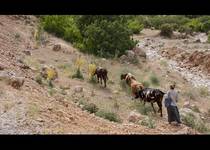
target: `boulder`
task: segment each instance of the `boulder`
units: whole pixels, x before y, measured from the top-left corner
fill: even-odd
[[[141,114],[134,110],[135,111],[130,112],[129,116],[128,117],[128,121],[130,122],[137,123],[141,118],[142,120],[143,116]]]
[[[53,47],[53,51],[60,51],[61,49],[61,45],[59,44],[55,44]]]

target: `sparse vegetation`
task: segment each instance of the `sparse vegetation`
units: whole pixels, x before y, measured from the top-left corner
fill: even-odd
[[[165,60],[161,60],[160,63],[162,66],[167,67],[168,65],[166,61]]]
[[[43,83],[42,78],[39,74],[38,76],[36,76],[35,80],[38,84],[42,85]]]
[[[83,75],[80,69],[83,65],[84,65],[85,61],[82,57],[80,57],[76,59],[75,64],[77,66],[77,70],[75,74],[72,75],[72,78],[84,79]]]
[[[88,104],[90,103],[83,103],[84,105],[85,106],[81,109],[86,110],[91,113],[95,113],[100,109],[93,103]]]
[[[73,80],[75,78],[82,79],[83,81],[84,78],[81,71],[79,70],[81,69],[77,69],[76,73],[72,75]]]
[[[141,113],[143,115],[148,115],[152,112],[153,112],[151,105],[148,105],[146,102],[145,107],[143,103],[144,102],[135,102],[135,107],[139,113]]]
[[[158,86],[159,84],[159,80],[155,74],[153,74],[150,76],[150,80],[152,84]]]
[[[117,114],[112,112],[108,112],[101,110],[97,112],[96,115],[97,116],[101,117],[110,121],[117,122],[119,122],[120,124],[121,120]]]
[[[198,121],[196,121],[195,117],[192,113],[188,113],[188,114],[185,115],[187,116],[182,116],[182,120],[184,124],[197,130],[202,133],[208,132],[209,130],[208,128],[202,120]]]
[[[210,32],[208,32],[208,43],[210,43]]]
[[[37,105],[38,104],[32,104],[34,105],[30,105],[28,108],[28,113],[27,113],[30,117],[34,119],[36,116],[37,118],[38,112],[39,114],[39,109]]]
[[[146,126],[153,129],[156,128],[155,119],[154,121],[151,117],[147,117],[141,121],[140,122],[141,125]]]
[[[19,39],[20,38],[20,34],[18,33],[16,33],[15,36],[16,39]]]
[[[199,106],[194,105],[196,106],[192,107],[192,110],[195,112],[200,113],[200,111],[198,107]]]
[[[205,97],[209,96],[209,92],[207,87],[200,87],[199,91],[201,96],[204,97]]]
[[[145,86],[144,87],[148,88],[150,86],[150,82],[146,81],[144,81],[141,83]]]
[[[173,33],[173,27],[169,24],[165,24],[161,25],[161,26],[160,30],[161,29],[160,35],[168,37],[171,37]]]

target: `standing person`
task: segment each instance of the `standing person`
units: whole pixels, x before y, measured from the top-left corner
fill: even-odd
[[[175,89],[175,83],[174,85],[170,85],[170,89],[167,93],[167,95],[165,99],[165,107],[167,108],[168,120],[169,124],[171,124],[171,122],[176,121],[178,126],[179,125],[181,124],[179,112],[178,108],[176,103],[178,102],[178,95],[177,91],[173,90]]]

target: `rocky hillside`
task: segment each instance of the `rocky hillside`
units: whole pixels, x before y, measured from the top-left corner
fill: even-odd
[[[140,40],[140,48],[142,41],[147,41],[147,46],[143,45],[144,50],[138,50],[141,52],[130,51],[122,58],[113,60],[97,58],[91,55],[82,54],[70,44],[45,32],[41,33],[41,38],[37,41],[36,37],[37,31],[38,19],[33,16],[0,16],[0,91],[0,134],[64,134],[199,134],[198,127],[196,130],[184,125],[178,127],[173,125],[168,125],[166,113],[164,107],[164,117],[162,118],[150,111],[150,104],[146,104],[146,108],[143,108],[138,100],[132,101],[128,90],[122,88],[122,84],[120,80],[120,73],[128,71],[136,75],[139,81],[146,82],[151,86],[166,91],[170,82],[176,80],[180,94],[180,101],[179,106],[183,115],[189,112],[193,113],[199,122],[203,122],[208,123],[209,117],[208,111],[209,107],[209,95],[200,95],[199,91],[194,92],[193,84],[187,80],[179,73],[162,60],[156,59],[152,59],[153,53],[155,58],[159,56],[176,61],[180,59],[176,54],[168,56],[167,52],[156,51],[156,45],[162,49],[161,43],[166,43],[171,40],[163,39],[156,35],[153,36],[149,31],[145,30],[145,34],[135,37]],[[88,78],[88,66],[93,60],[96,64],[105,67],[109,70],[109,76],[108,87],[104,88],[100,85],[95,83],[91,83]],[[38,80],[40,69],[44,66],[53,66],[58,71],[58,79],[53,82],[53,87]],[[96,113],[91,113],[85,109],[87,104],[92,104],[97,107],[100,111],[107,112],[111,112],[120,118],[120,122],[112,122]],[[195,64],[201,68],[203,74],[208,77],[205,73],[209,73],[207,61],[197,63],[198,55],[191,54],[186,56],[186,64],[190,62],[189,66]],[[82,68],[82,72],[84,80],[71,78],[76,71],[75,60],[81,56],[85,62]],[[159,81],[157,85],[151,81],[151,76],[155,76]],[[195,106],[199,111],[192,111]],[[137,58],[136,62],[130,61]],[[147,48],[153,46],[153,50]],[[53,47],[59,45],[57,49]],[[156,39],[158,42],[151,41]],[[204,57],[208,60],[207,55]]]

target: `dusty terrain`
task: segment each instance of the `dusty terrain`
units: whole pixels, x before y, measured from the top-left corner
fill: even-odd
[[[200,109],[201,114],[207,118],[204,114],[208,113],[209,105],[209,96],[203,97],[199,96],[198,88],[193,86],[195,82],[190,82],[198,75],[189,69],[187,71],[193,75],[192,79],[187,78],[177,69],[169,63],[162,63],[168,56],[160,52],[168,46],[179,45],[175,42],[183,42],[183,40],[175,39],[164,39],[158,36],[158,31],[145,30],[142,34],[135,37],[140,41],[140,48],[142,41],[150,41],[145,38],[157,41],[148,43],[149,47],[153,46],[155,48],[146,50],[148,58],[146,62],[140,62],[140,64],[123,64],[116,60],[103,59],[81,53],[70,44],[60,39],[46,33],[43,33],[46,43],[37,46],[34,35],[37,25],[37,19],[33,16],[22,17],[8,16],[0,16],[0,65],[4,68],[0,73],[6,71],[13,72],[16,76],[25,77],[25,84],[19,89],[15,89],[0,79],[0,133],[3,134],[89,134],[194,134],[199,132],[191,128],[184,125],[178,126],[168,125],[166,113],[164,107],[164,117],[162,118],[157,114],[152,116],[156,123],[156,128],[151,128],[138,124],[131,123],[127,120],[129,113],[135,109],[136,101],[132,101],[130,95],[123,90],[120,85],[120,74],[124,71],[129,71],[136,75],[139,81],[145,81],[149,80],[149,75],[156,74],[160,81],[160,85],[156,86],[150,85],[159,88],[164,91],[168,90],[168,86],[174,79],[177,83],[177,88],[180,92],[180,97],[179,108],[183,106],[185,101],[189,101]],[[88,83],[88,64],[94,61],[98,64],[109,69],[109,78],[108,87],[104,88],[97,84]],[[81,100],[94,103],[101,109],[118,113],[123,123],[114,123],[84,111],[78,105],[78,101]],[[35,79],[39,73],[39,69],[44,65],[54,65],[58,71],[58,80],[55,81],[53,90],[46,86],[38,84]],[[75,60],[80,54],[86,62],[82,69],[85,80],[74,79],[68,78],[76,71]],[[200,78],[205,80],[209,89],[209,63],[205,61],[198,65],[202,74]],[[52,50],[54,44],[59,44],[63,47],[60,51],[56,52]],[[195,45],[202,49],[210,46],[207,44],[200,43]],[[77,86],[83,87],[83,91],[80,93],[74,92]],[[157,44],[166,43],[159,51],[156,50]],[[176,62],[179,58],[171,56],[171,60]],[[185,60],[192,60],[193,51],[192,49],[192,55]],[[30,51],[31,55],[26,55],[24,51]],[[116,110],[114,106],[116,103],[120,107]],[[192,47],[186,47],[186,53]],[[205,86],[201,80],[199,85]],[[188,95],[193,93],[193,99]],[[193,58],[192,65],[197,58]],[[209,60],[207,54],[205,59]],[[182,68],[182,64],[177,66]],[[62,87],[66,87],[63,92]],[[192,43],[187,45],[193,46]]]

